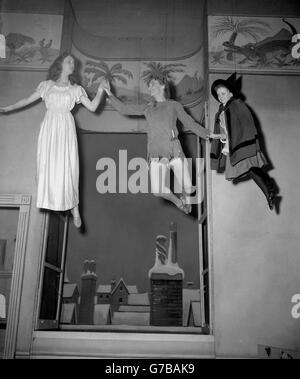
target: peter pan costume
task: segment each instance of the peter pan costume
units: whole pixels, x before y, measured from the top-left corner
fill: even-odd
[[[147,121],[147,155],[148,161],[154,158],[166,158],[169,160],[180,157],[181,158],[185,157],[180,143],[178,139],[178,130],[176,124],[178,118],[186,128],[205,140],[210,135],[209,130],[203,127],[194,121],[193,118],[186,113],[183,107],[179,102],[172,100],[167,100],[159,102],[144,104],[125,104],[113,95],[110,95],[111,105],[124,115],[135,115],[144,116]]]

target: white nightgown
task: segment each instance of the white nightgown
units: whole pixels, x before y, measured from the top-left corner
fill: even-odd
[[[80,103],[81,96],[87,96],[85,91],[80,85],[71,85],[64,87],[57,86],[54,81],[50,80],[40,83],[36,90],[45,102],[47,110],[41,125],[38,139],[37,154],[37,207],[42,208],[59,211],[70,210],[79,204],[79,165],[77,139],[75,123],[71,111],[76,103]]]

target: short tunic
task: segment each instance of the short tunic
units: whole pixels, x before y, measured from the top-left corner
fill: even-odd
[[[192,117],[187,114],[181,104],[173,100],[168,100],[160,102],[139,105],[137,104],[125,104],[114,96],[111,96],[111,104],[121,113],[125,115],[141,115],[145,117],[147,121],[147,156],[148,160],[160,158],[166,158],[169,160],[179,157],[184,158],[184,155],[182,147],[178,139],[178,130],[176,124],[178,118],[186,128],[202,138],[207,138],[209,135],[209,130],[196,123]]]
[[[78,205],[79,201],[79,165],[77,139],[75,123],[71,111],[76,103],[80,103],[81,96],[87,96],[85,91],[80,85],[71,85],[63,87],[57,86],[54,81],[50,80],[40,83],[36,90],[44,101],[47,109],[45,116],[41,124],[38,140],[37,153],[37,207],[58,211],[63,211],[71,209]]]

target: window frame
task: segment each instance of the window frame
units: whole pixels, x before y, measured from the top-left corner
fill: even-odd
[[[13,266],[8,309],[6,316],[6,327],[4,348],[3,359],[13,359],[15,355],[18,327],[18,323],[20,314],[21,298],[22,289],[24,274],[24,268],[28,233],[29,223],[29,219],[31,204],[31,196],[26,194],[0,194],[0,210],[2,207],[9,208],[18,208],[19,212],[17,230],[15,251],[14,253]]]
[[[207,334],[194,334],[186,332],[152,332],[137,328],[129,332],[116,325],[114,329],[96,328],[85,326],[78,326],[77,331],[67,327],[57,331],[34,330],[31,352],[32,356],[44,358],[56,356],[69,357],[141,357],[198,358],[214,358],[213,311],[213,277],[212,244],[211,239],[212,235],[210,218],[211,212],[211,172],[209,168],[210,154],[210,145],[207,140],[204,144],[197,136],[197,155],[203,154],[205,158],[204,176],[201,178],[205,197],[205,205],[198,204],[198,228],[199,250],[200,290],[202,312],[204,312],[204,276],[209,272],[208,285],[209,289],[207,306],[209,314],[208,324],[202,316],[202,325],[207,328]],[[204,269],[203,264],[203,254],[202,243],[204,222],[206,222],[207,234],[207,251],[208,267]],[[205,125],[208,125],[208,106],[206,101],[205,106]],[[199,174],[196,179],[199,180]]]
[[[37,316],[35,324],[35,329],[40,330],[59,329],[60,319],[60,315],[62,304],[63,284],[65,272],[66,248],[67,243],[68,225],[68,215],[61,215],[60,213],[47,211],[45,215],[44,225],[43,232],[43,238],[41,260],[40,268],[39,285],[38,297],[37,310]],[[45,268],[51,269],[59,274],[59,281],[57,297],[56,311],[56,315],[54,319],[41,319],[40,315],[42,304],[42,298],[44,279]],[[60,267],[56,266],[50,264],[45,261],[47,252],[48,241],[49,233],[49,227],[51,214],[55,214],[64,224],[63,233],[63,240],[61,252],[61,256]]]

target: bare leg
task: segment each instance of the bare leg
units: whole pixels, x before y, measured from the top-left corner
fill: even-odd
[[[152,160],[150,164],[151,191],[155,197],[156,196],[161,197],[173,203],[180,209],[187,213],[183,203],[182,199],[179,198],[172,192],[167,184],[169,169],[167,163],[163,163],[157,160]]]
[[[79,207],[77,206],[72,209],[71,208],[71,212],[73,217],[73,222],[75,226],[75,227],[80,228],[82,223],[81,220],[80,214],[79,211]]]
[[[195,191],[196,187],[192,185],[192,182],[190,168],[188,164],[188,160],[179,157],[174,159],[170,163],[170,165],[173,170],[176,179],[179,186],[178,191],[181,195],[180,197],[185,209],[186,214],[191,212],[190,195]]]

